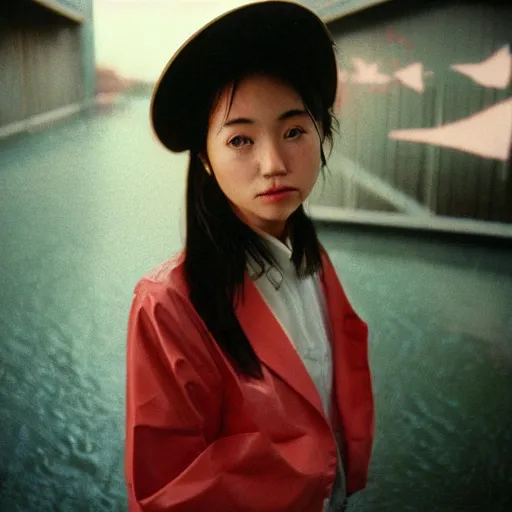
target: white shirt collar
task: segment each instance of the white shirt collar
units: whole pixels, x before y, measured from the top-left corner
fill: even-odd
[[[277,238],[266,233],[262,231],[258,230],[257,233],[267,242],[266,245],[272,254],[276,259],[281,259],[285,257],[289,260],[291,260],[292,256],[291,241],[289,237],[286,238],[285,242],[283,242]]]
[[[291,242],[288,236],[285,243],[274,237],[258,229],[254,229],[264,242],[271,254],[278,264],[279,268],[269,265],[263,270],[253,258],[248,255],[248,270],[250,277],[254,280],[258,280],[264,273],[276,290],[279,289],[284,278],[283,271],[287,274],[294,271],[293,265],[291,261],[292,255]]]

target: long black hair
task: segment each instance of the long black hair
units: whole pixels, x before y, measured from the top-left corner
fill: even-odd
[[[264,67],[240,70],[236,73],[224,74],[223,79],[218,79],[202,103],[198,115],[196,144],[191,148],[187,179],[186,210],[185,273],[188,282],[191,302],[215,340],[239,374],[258,379],[263,377],[261,364],[235,315],[237,301],[241,299],[248,254],[263,268],[265,264],[276,264],[260,237],[234,213],[226,197],[219,187],[213,171],[208,175],[201,159],[206,156],[206,136],[209,116],[219,94],[226,86],[231,86],[231,103],[238,83],[243,77],[255,72],[268,74],[288,83],[299,93],[310,116],[320,125],[321,129],[318,133],[322,146],[321,156],[323,169],[326,165],[323,143],[326,139],[332,146],[332,125],[334,118],[330,105],[323,105],[320,96],[313,85],[311,79],[281,65],[273,66],[268,61]],[[287,231],[292,243],[292,260],[298,277],[310,276],[321,269],[321,252],[314,225],[301,206],[288,218]]]

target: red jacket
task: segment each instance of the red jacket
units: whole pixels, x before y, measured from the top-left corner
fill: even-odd
[[[137,284],[129,320],[127,366],[127,409],[125,465],[130,511],[204,512],[320,512],[324,499],[330,495],[336,472],[336,447],[330,422],[325,416],[319,395],[298,354],[247,274],[244,286],[245,300],[239,302],[235,314],[263,365],[264,379],[260,381],[237,376],[189,301],[182,255],[163,264]],[[368,329],[351,307],[328,257],[323,253],[322,281],[330,316],[333,351],[333,429],[340,438],[349,494],[365,487],[373,440],[373,402],[367,350]]]

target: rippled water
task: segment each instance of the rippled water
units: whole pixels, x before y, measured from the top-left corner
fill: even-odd
[[[0,367],[0,511],[126,511],[123,471],[125,344],[126,322],[134,284],[143,273],[179,249],[185,157],[169,155],[152,140],[147,119],[148,100],[135,100],[97,116],[85,116],[41,132],[0,143],[0,337],[2,356]],[[512,511],[512,249],[483,243],[433,240],[403,234],[323,227],[320,233],[356,309],[371,325],[371,359],[377,408],[377,435],[368,488],[351,499],[350,511]]]
[[[377,437],[368,490],[353,500],[354,510],[375,511],[512,511],[512,259],[510,250],[491,249],[477,245],[436,242],[382,234],[370,238],[352,234],[347,247],[336,254],[335,260],[358,308],[371,324],[371,356],[377,408]],[[332,232],[328,237],[331,250],[346,239]]]

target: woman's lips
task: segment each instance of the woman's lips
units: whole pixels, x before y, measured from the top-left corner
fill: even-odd
[[[280,187],[282,188],[271,189],[259,195],[259,197],[269,201],[275,201],[285,199],[294,192],[296,192],[296,189],[289,187]]]

